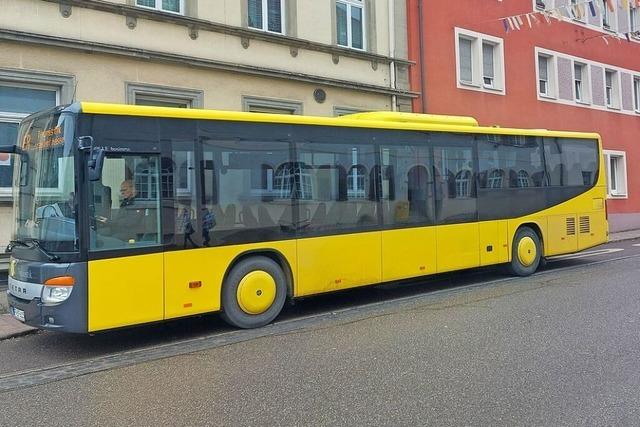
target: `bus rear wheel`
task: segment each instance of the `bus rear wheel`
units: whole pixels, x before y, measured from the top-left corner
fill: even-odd
[[[537,269],[540,264],[542,255],[542,247],[539,236],[532,228],[526,226],[519,228],[513,240],[511,261],[508,265],[509,273],[520,276],[527,276],[533,274]]]
[[[283,308],[286,298],[287,291],[286,280],[284,273],[278,264],[269,258],[261,256],[257,256],[242,260],[230,271],[223,285],[222,292],[222,318],[230,325],[246,329],[261,327],[273,321]]]

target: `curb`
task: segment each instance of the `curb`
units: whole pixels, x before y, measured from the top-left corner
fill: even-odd
[[[37,331],[37,329],[25,325],[14,319],[11,315],[7,314],[0,314],[0,341],[12,338],[14,338],[26,335],[33,333]]]

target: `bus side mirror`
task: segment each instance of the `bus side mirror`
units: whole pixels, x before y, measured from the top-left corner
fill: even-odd
[[[90,181],[99,181],[101,178],[105,155],[105,150],[101,148],[92,151],[90,160],[89,161],[89,177],[88,177]]]
[[[88,177],[90,181],[99,181],[101,178],[105,155],[105,150],[102,148],[94,148],[94,140],[92,136],[82,136],[77,139],[79,143],[78,148],[81,151],[89,150],[88,171]]]

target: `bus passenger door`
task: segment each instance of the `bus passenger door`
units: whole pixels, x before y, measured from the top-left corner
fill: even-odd
[[[473,135],[451,134],[439,134],[435,133],[429,136],[434,147],[435,204],[438,227],[436,231],[437,251],[437,272],[443,272],[476,267],[480,265],[479,247],[480,243],[477,210],[477,196],[476,179],[477,169]]]
[[[160,160],[159,154],[137,154],[117,152],[107,153],[100,180],[89,182],[89,250],[88,273],[88,328],[91,332],[162,320],[164,316],[164,265],[162,249],[161,217],[160,200],[161,195]],[[105,138],[99,138],[104,144],[109,143]],[[112,131],[117,132],[119,127],[113,127]]]

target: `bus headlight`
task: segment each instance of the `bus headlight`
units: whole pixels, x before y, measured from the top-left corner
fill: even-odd
[[[45,281],[42,296],[42,302],[46,304],[63,302],[68,299],[72,292],[75,281],[72,276],[60,276],[58,277],[51,278]]]
[[[53,287],[45,286],[43,290],[42,298],[42,302],[47,304],[54,303],[59,303],[65,301],[71,294],[73,287]]]

